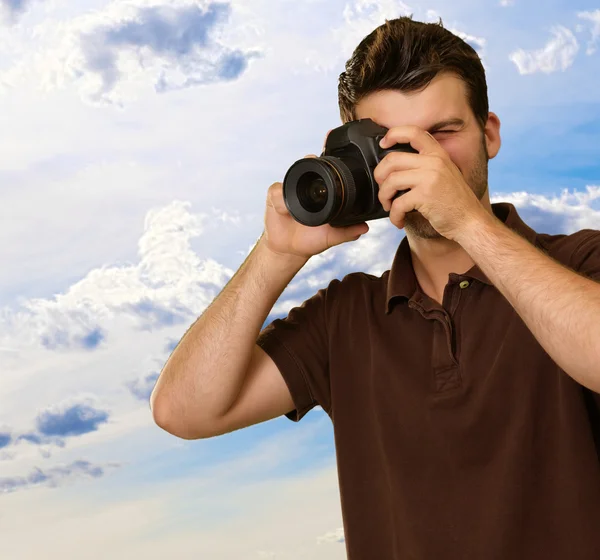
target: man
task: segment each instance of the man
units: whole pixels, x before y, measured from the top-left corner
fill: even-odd
[[[287,214],[279,182],[269,189],[263,237],[238,272],[188,332],[167,362],[151,398],[154,418],[165,430],[184,438],[212,437],[283,415],[296,422],[319,403],[333,422],[348,560],[419,559],[549,559],[590,560],[600,558],[600,240],[600,230],[583,230],[570,235],[538,234],[526,225],[510,203],[490,204],[486,164],[500,151],[500,119],[489,110],[484,70],[474,49],[441,26],[400,18],[381,25],[361,42],[340,77],[339,98],[342,122],[368,117],[389,130],[381,146],[409,142],[419,153],[390,153],[375,169],[380,201],[394,225],[407,231],[389,271],[378,277],[358,272],[331,281],[328,287],[258,332],[283,289],[311,257],[329,247],[357,239],[369,229],[365,223],[343,228],[301,226]],[[411,191],[391,202],[398,189]]]

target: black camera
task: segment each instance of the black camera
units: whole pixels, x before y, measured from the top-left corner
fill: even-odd
[[[389,212],[384,210],[378,198],[379,187],[373,175],[375,167],[389,153],[395,151],[418,153],[410,144],[398,144],[383,150],[378,144],[389,129],[380,126],[370,119],[361,119],[347,123],[331,131],[327,138],[324,151],[319,158],[304,158],[295,162],[286,173],[283,183],[283,196],[288,211],[297,222],[309,226],[318,226],[328,223],[333,227],[345,227],[389,216]],[[394,199],[408,191],[404,190],[395,194]]]

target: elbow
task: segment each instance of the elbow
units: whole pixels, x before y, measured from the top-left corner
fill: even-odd
[[[153,391],[150,400],[150,405],[153,419],[156,425],[168,433],[179,438],[187,440],[192,440],[203,439],[203,436],[190,430],[189,426],[185,426],[185,422],[182,423],[178,418],[178,415],[173,413],[172,409],[164,399],[159,399]]]
[[[156,390],[152,392],[150,399],[150,407],[155,424],[167,432],[172,433],[171,429],[168,426],[172,419],[164,402],[164,399],[159,399],[158,400]]]

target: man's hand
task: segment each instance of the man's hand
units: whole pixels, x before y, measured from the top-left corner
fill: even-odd
[[[465,180],[462,174],[439,143],[427,131],[415,126],[401,126],[390,129],[380,143],[382,148],[388,148],[397,143],[410,143],[419,153],[394,152],[387,154],[374,170],[374,177],[379,185],[379,200],[385,210],[390,212],[390,219],[399,229],[404,228],[405,214],[414,210],[419,211],[438,233],[449,239],[456,240],[460,235],[461,230],[478,220],[485,220],[489,215]],[[410,190],[392,201],[397,191],[410,189]]]

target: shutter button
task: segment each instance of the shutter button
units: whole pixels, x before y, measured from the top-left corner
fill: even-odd
[[[460,283],[460,288],[463,289],[467,288],[469,285],[469,281],[465,280],[461,282]]]

